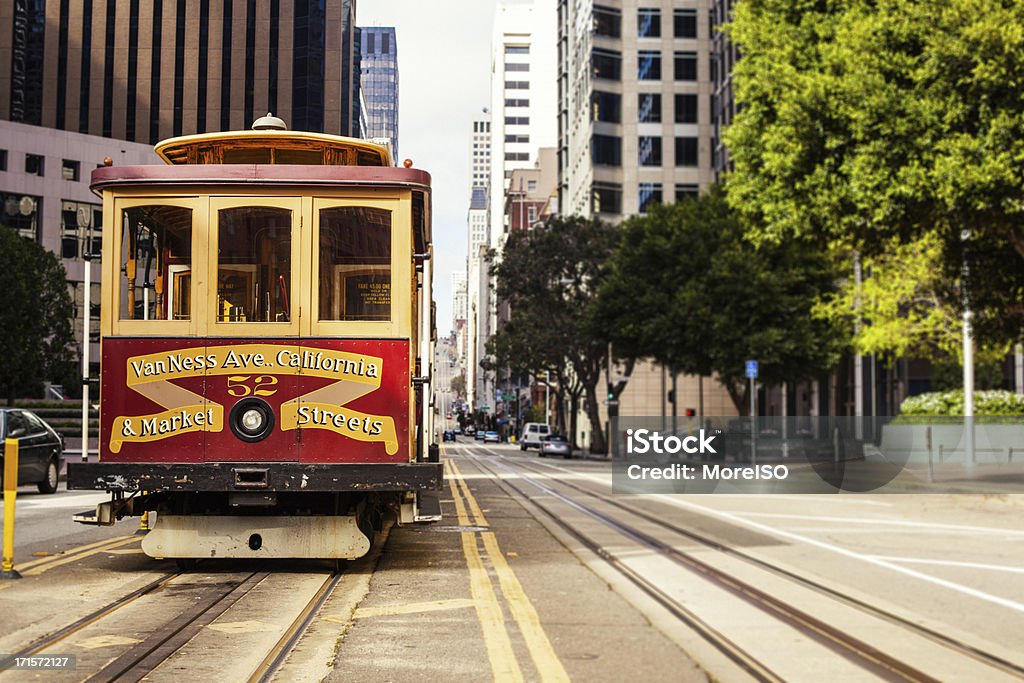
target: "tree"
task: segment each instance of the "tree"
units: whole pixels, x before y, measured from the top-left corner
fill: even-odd
[[[575,436],[577,415],[581,399],[588,418],[592,438],[590,443],[592,452],[605,452],[605,434],[600,418],[597,386],[607,358],[608,332],[595,318],[594,307],[597,291],[607,274],[607,262],[618,239],[617,228],[599,220],[576,217],[555,217],[546,226],[530,231],[515,231],[510,233],[500,260],[493,263],[491,273],[497,277],[497,296],[510,304],[510,317],[487,343],[494,368],[509,368],[514,372],[531,374],[537,381],[545,381],[549,373],[558,379],[554,394],[556,410],[560,417],[568,407],[568,425],[560,424]],[[627,380],[622,380],[616,390],[621,391]],[[625,373],[628,379],[630,364]]]
[[[755,239],[779,241],[802,236],[840,245],[870,257],[891,248],[894,241],[908,245],[930,233],[938,236],[941,249],[936,265],[949,280],[964,279],[964,289],[948,288],[945,304],[958,311],[966,301],[974,312],[978,334],[994,343],[1019,339],[1024,319],[1024,267],[1024,99],[1018,95],[1024,71],[1024,4],[994,0],[896,0],[823,3],[806,0],[762,0],[738,3],[729,32],[743,55],[733,73],[738,112],[725,138],[735,168],[728,180],[730,201],[750,218]]]
[[[949,279],[934,265],[941,259],[943,246],[938,234],[926,233],[915,241],[903,244],[894,239],[881,253],[861,259],[862,278],[859,286],[854,276],[852,258],[847,259],[849,266],[847,276],[836,292],[828,296],[815,307],[815,314],[825,317],[847,330],[857,353],[895,358],[913,357],[938,361],[951,357],[958,362],[962,352],[961,313],[948,302],[960,296],[959,281]],[[993,361],[1004,356],[1009,349],[1003,344],[980,349],[979,355]]]
[[[454,376],[451,380],[450,387],[456,398],[461,398],[467,394],[465,394],[466,388],[466,375],[464,370],[458,375]]]
[[[657,206],[646,215],[629,219],[623,226],[620,244],[611,262],[611,274],[600,290],[600,315],[616,346],[638,357],[649,357],[675,370],[704,376],[716,373],[741,413],[747,402],[744,360],[759,359],[761,380],[769,384],[815,378],[837,360],[841,340],[829,322],[811,315],[812,307],[821,295],[831,289],[836,275],[827,256],[819,250],[794,242],[756,245],[746,239],[744,222],[728,205],[721,191],[714,188],[710,193],[676,204]]]
[[[43,380],[62,379],[69,376],[74,364],[74,337],[71,326],[74,310],[68,291],[65,271],[55,255],[35,243],[21,237],[12,229],[0,225],[0,350],[0,387],[11,406],[19,392],[33,392]]]

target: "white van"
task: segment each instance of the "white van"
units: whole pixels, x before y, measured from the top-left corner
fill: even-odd
[[[524,426],[520,443],[521,450],[525,450],[531,447],[540,447],[542,439],[552,432],[549,425],[545,423],[526,423]]]

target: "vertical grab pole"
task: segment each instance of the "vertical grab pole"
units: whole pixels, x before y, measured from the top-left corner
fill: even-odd
[[[84,266],[84,315],[82,353],[82,399],[81,458],[82,462],[88,462],[88,414],[90,389],[89,382],[90,348],[91,288],[91,254],[86,254]]]
[[[431,379],[423,387],[422,415],[423,457],[427,454],[431,441],[436,438],[430,418],[431,414],[430,402],[434,388],[432,378],[430,350],[431,340],[430,322],[431,316],[432,268],[432,247],[423,263],[423,285],[420,291],[421,339],[421,370],[424,376]]]
[[[0,565],[0,578],[7,579],[22,578],[14,568],[13,558],[14,554],[14,543],[16,491],[18,483],[18,453],[19,443],[16,438],[7,438],[5,442],[5,449],[3,479],[4,515],[2,561]]]

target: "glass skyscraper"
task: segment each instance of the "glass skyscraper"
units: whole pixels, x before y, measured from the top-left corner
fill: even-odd
[[[371,138],[386,138],[390,140],[394,157],[398,159],[399,130],[398,126],[399,80],[395,29],[391,27],[360,27],[361,80],[360,86],[366,106],[366,117],[368,125],[367,135]]]

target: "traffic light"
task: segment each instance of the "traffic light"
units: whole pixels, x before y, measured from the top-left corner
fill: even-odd
[[[667,395],[667,399],[669,403],[675,404],[675,391],[673,390],[668,390]]]
[[[691,408],[686,408],[685,411],[685,416],[688,417],[694,417],[696,414],[695,409]]]

